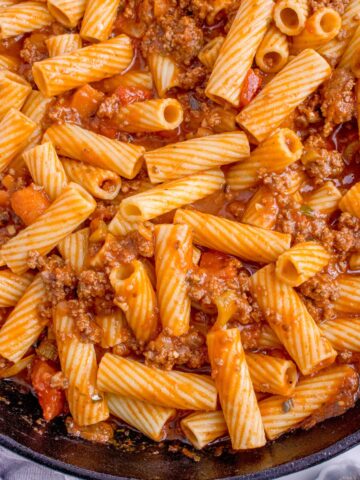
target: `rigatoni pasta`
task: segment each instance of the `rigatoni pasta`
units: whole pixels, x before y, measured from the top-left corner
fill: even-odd
[[[119,5],[119,0],[87,0],[85,11],[82,21],[80,33],[81,37],[90,42],[99,41],[103,41],[108,39],[116,16],[116,12]]]
[[[291,36],[299,35],[303,29],[310,10],[308,0],[278,0],[275,6],[273,16],[276,25],[282,33]]]
[[[222,411],[215,411],[213,412],[195,412],[182,419],[180,423],[182,429],[186,437],[196,449],[201,449],[209,443],[224,435],[228,430]]]
[[[62,256],[71,266],[76,272],[80,272],[83,268],[85,264],[86,258],[88,253],[89,233],[89,228],[85,228],[78,231],[67,236],[57,244],[57,248]]]
[[[275,73],[282,69],[287,62],[289,57],[289,50],[288,41],[286,35],[281,32],[272,24],[267,31],[256,53],[255,59],[258,66],[264,72],[270,72]]]
[[[68,27],[75,27],[83,16],[85,11],[86,4],[86,0],[48,0],[48,8],[52,16],[60,23]]]
[[[334,303],[335,309],[340,312],[351,313],[358,313],[360,308],[360,275],[342,275],[337,278],[336,282],[338,289],[338,295]]]
[[[55,57],[57,56],[71,53],[81,48],[82,48],[82,40],[79,34],[74,34],[70,33],[70,34],[57,35],[51,37],[46,40],[46,44],[50,57]]]
[[[12,37],[36,30],[49,25],[53,22],[53,19],[44,3],[33,1],[27,1],[10,6],[1,10],[0,13],[0,38],[4,39]]]
[[[0,308],[11,307],[15,306],[18,302],[31,282],[33,277],[31,274],[19,275],[15,274],[9,270],[0,270]]]

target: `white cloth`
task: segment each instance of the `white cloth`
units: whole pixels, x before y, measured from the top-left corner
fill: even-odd
[[[360,446],[359,446],[346,453],[320,465],[298,473],[282,477],[281,480],[360,480]],[[36,464],[17,455],[0,446],[0,480],[76,480],[76,478],[56,472]]]

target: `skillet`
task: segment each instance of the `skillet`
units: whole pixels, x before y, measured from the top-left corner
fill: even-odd
[[[227,442],[218,443],[199,452],[188,450],[195,453],[197,461],[184,455],[179,451],[174,453],[174,445],[166,442],[159,446],[147,440],[140,434],[122,428],[116,433],[117,445],[102,445],[71,438],[67,435],[63,420],[59,418],[47,425],[40,420],[41,412],[37,402],[29,390],[24,387],[9,381],[0,381],[0,445],[40,464],[68,474],[91,480],[126,480],[130,479],[147,480],[213,480],[217,479],[268,480],[300,471],[327,460],[343,452],[360,443],[360,403],[340,417],[332,418],[307,431],[298,431],[284,436],[260,449],[235,454],[228,450]],[[216,456],[223,445],[224,449],[222,456]]]

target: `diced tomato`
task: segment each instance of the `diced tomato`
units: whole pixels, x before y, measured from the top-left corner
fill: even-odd
[[[72,97],[71,103],[70,105],[77,110],[82,118],[85,119],[89,117],[95,113],[104,97],[104,94],[87,84],[76,90]]]
[[[43,416],[46,421],[50,421],[63,412],[64,406],[64,393],[62,390],[50,387],[51,377],[58,371],[45,361],[40,360],[36,360],[32,366],[31,381],[43,412]]]
[[[258,92],[261,87],[262,83],[262,79],[260,75],[252,69],[250,68],[245,78],[241,92],[240,99],[240,106],[244,107],[250,103],[250,102]]]
[[[9,205],[9,203],[10,197],[8,192],[3,190],[0,190],[0,207],[4,207]]]
[[[115,93],[118,95],[121,105],[125,106],[129,104],[150,99],[152,96],[152,92],[148,89],[130,86],[126,87],[121,86],[116,89]]]
[[[234,257],[224,253],[210,250],[206,252],[202,253],[200,261],[199,267],[207,271],[208,274],[220,276],[220,277],[224,278],[228,276],[230,272],[227,270],[232,270],[232,264]]]

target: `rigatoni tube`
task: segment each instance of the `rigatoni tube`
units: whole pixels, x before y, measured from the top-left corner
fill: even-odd
[[[213,382],[209,376],[175,371],[166,371],[146,366],[139,362],[112,354],[106,353],[100,362],[97,379],[99,388],[106,392],[113,393],[161,406],[189,410],[216,410],[217,393]]]
[[[243,0],[229,31],[221,48],[206,88],[206,95],[215,102],[222,103],[227,102],[236,107],[239,106],[241,90],[243,83],[248,71],[251,66],[255,56],[256,51],[265,33],[268,25],[270,23],[274,4],[272,0]]]
[[[318,86],[330,76],[331,72],[330,66],[322,56],[310,49],[306,49],[288,63],[264,88],[256,97],[253,101],[242,110],[237,117],[237,121],[240,125],[254,136],[258,142],[265,140],[273,131],[279,127],[286,117],[309,95],[316,90]]]
[[[275,73],[282,69],[287,62],[289,57],[289,50],[288,41],[286,35],[281,32],[272,24],[268,29],[256,53],[255,59],[257,65],[263,72],[270,73]]]
[[[279,256],[276,263],[276,274],[279,279],[289,285],[295,287],[299,286],[313,276],[320,272],[330,261],[330,255],[321,244],[310,241],[297,244]]]
[[[291,36],[298,35],[303,29],[309,13],[309,4],[308,0],[278,0],[274,9],[274,20],[276,25],[282,33]]]
[[[339,207],[343,212],[347,212],[356,217],[360,218],[360,182],[358,182],[349,189],[339,202]]]
[[[89,228],[85,228],[69,235],[62,240],[58,243],[57,247],[63,259],[67,261],[70,265],[72,269],[79,273],[82,269],[85,263],[85,260],[87,256],[89,239]]]
[[[131,43],[130,38],[124,35],[121,35],[104,42],[85,47],[68,54],[62,55],[41,61],[33,64],[33,74],[35,82],[42,93],[47,96],[51,96],[58,95],[74,88],[118,74],[127,68],[131,62],[133,55],[133,49]]]
[[[60,194],[68,182],[64,169],[58,157],[55,149],[50,142],[46,142],[29,150],[22,155],[26,164],[35,183],[44,187],[45,190],[51,200],[55,200]]]
[[[31,1],[19,3],[0,10],[0,39],[4,39],[12,37],[36,30],[40,29],[51,24],[54,20],[50,14],[45,4],[41,2]]]
[[[341,193],[337,188],[332,181],[326,182],[320,187],[309,194],[306,199],[304,203],[311,208],[324,214],[330,214],[334,212],[338,207],[339,201],[342,197]]]
[[[137,222],[143,222],[154,218],[175,209],[196,201],[221,190],[225,182],[223,172],[219,169],[215,169],[205,172],[197,173],[180,179],[165,183],[141,193],[128,197],[121,202],[119,212],[126,221]]]
[[[175,215],[174,223],[187,224],[193,229],[195,243],[206,247],[234,255],[247,260],[266,263],[276,260],[278,256],[290,247],[291,236],[289,235],[244,224],[194,210],[178,210]]]
[[[4,117],[7,112],[12,108],[20,110],[24,104],[31,91],[31,86],[20,76],[14,73],[4,69],[2,70],[0,65],[0,119]]]
[[[45,41],[50,57],[54,57],[57,56],[71,53],[81,48],[82,48],[82,40],[79,34],[71,33],[70,34],[56,35],[49,38]]]
[[[266,443],[264,430],[258,405],[242,345],[238,328],[226,330],[218,330],[207,335],[207,343],[212,373],[219,396],[224,416],[229,432],[233,449],[248,449],[261,447]]]
[[[280,172],[300,158],[303,150],[302,144],[296,133],[289,129],[285,128],[279,130],[263,142],[255,149],[251,152],[250,156],[247,160],[237,163],[229,168],[226,174],[226,183],[234,190],[239,190],[246,189],[254,185],[258,182],[258,172],[261,167],[268,171]]]
[[[46,294],[44,285],[40,275],[38,275],[27,288],[25,292],[13,310],[0,330],[0,355],[10,361],[16,362],[22,358],[31,346],[37,339],[47,323],[47,321],[40,317],[38,311],[38,306],[43,300]]]
[[[83,17],[85,9],[86,4],[86,0],[47,0],[48,8],[52,16],[60,23],[68,27],[76,27],[80,19]]]
[[[121,186],[121,178],[117,174],[110,170],[107,170],[89,165],[80,162],[67,159],[63,159],[62,164],[69,180],[78,183],[96,198],[107,200],[112,200],[119,194]]]
[[[106,396],[108,403],[110,413],[124,421],[129,425],[135,428],[151,439],[158,442],[162,441],[166,436],[164,428],[168,420],[175,416],[176,410],[172,408],[168,408],[155,405],[137,400],[124,397],[119,395],[107,394]]]
[[[322,336],[318,327],[298,295],[293,288],[278,279],[275,273],[275,266],[271,264],[257,271],[250,279],[250,289],[271,327],[297,365],[303,375],[309,375],[333,363],[337,354],[329,342]]]
[[[15,306],[24,293],[27,288],[30,284],[33,278],[32,274],[18,275],[14,273],[9,270],[0,270],[0,308],[3,308]]]
[[[110,170],[126,178],[132,178],[136,176],[140,169],[142,164],[143,147],[129,144],[97,134],[91,131],[72,124],[54,124],[45,133],[44,138],[51,141],[59,154],[77,160],[85,162],[96,167]]]
[[[351,313],[360,313],[360,275],[340,275],[336,280],[336,284],[338,288],[339,294],[337,299],[335,300],[334,305],[335,309],[340,312]]]
[[[170,89],[179,85],[179,69],[175,62],[168,56],[164,56],[157,53],[151,53],[148,57],[148,63],[150,70],[158,95],[161,97],[165,96],[166,92]]]
[[[96,203],[93,199],[83,188],[76,184],[70,183],[63,191],[62,193],[51,205],[34,223],[22,230],[2,247],[1,252],[1,256],[14,273],[24,273],[28,268],[27,261],[30,250],[37,250],[40,254],[45,255],[70,233],[78,227],[95,209]]]
[[[192,236],[191,229],[186,225],[171,225],[163,224],[155,227],[155,257],[157,288],[157,293],[161,322],[164,330],[166,328],[169,334],[177,336],[185,334],[189,330],[191,304],[188,294],[187,275],[192,266]]]
[[[323,322],[320,326],[322,333],[330,342],[335,349],[339,351],[346,350],[354,352],[360,352],[360,318],[347,316],[339,317],[335,319]]]
[[[248,140],[244,132],[236,131],[234,132],[226,133],[197,138],[170,145],[148,152],[144,155],[147,166],[149,176],[152,183],[158,183],[188,175],[200,171],[243,160],[249,156],[250,152]]]
[[[356,392],[358,384],[358,376],[355,370],[349,365],[341,365],[332,367],[321,372],[314,376],[307,378],[301,380],[296,387],[293,395],[290,399],[284,396],[273,396],[261,401],[259,405],[266,433],[268,439],[272,440],[277,438],[286,432],[296,427],[307,418],[316,413],[316,411],[336,398],[339,393],[351,386],[351,391]]]
[[[136,338],[139,342],[146,343],[155,337],[158,330],[158,309],[156,296],[150,280],[143,264],[139,260],[135,260],[128,264],[123,264],[116,267],[110,272],[110,282],[115,291],[115,295],[114,303],[121,308],[125,314],[128,323]]]
[[[195,412],[182,419],[180,423],[181,428],[186,437],[196,449],[201,449],[214,440],[226,434],[228,430],[222,411],[215,411],[213,412]]]
[[[176,129],[183,122],[183,109],[180,103],[174,99],[169,98],[165,99],[156,99],[140,102],[136,102],[120,108],[116,114],[114,119],[119,129],[128,132],[153,132],[171,130]]]

